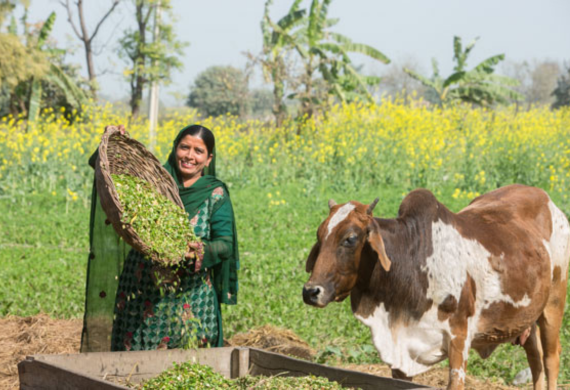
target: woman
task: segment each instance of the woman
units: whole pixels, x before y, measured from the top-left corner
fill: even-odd
[[[204,243],[204,255],[176,270],[165,270],[158,267],[138,252],[131,250],[124,261],[113,306],[112,337],[108,339],[108,324],[101,329],[101,315],[97,313],[97,291],[100,287],[90,287],[90,282],[95,285],[100,284],[88,277],[85,325],[82,340],[82,351],[105,350],[110,340],[110,349],[114,351],[131,350],[144,350],[204,346],[223,346],[223,336],[220,303],[237,304],[237,270],[239,266],[237,240],[233,211],[227,187],[215,177],[215,139],[210,130],[197,124],[182,129],[175,140],[165,168],[173,177],[179,189],[179,193],[196,234]],[[100,256],[94,256],[93,234],[95,229],[92,222],[92,253],[90,257],[89,272],[95,271],[97,258],[103,257],[108,250],[99,245]],[[108,287],[103,298],[99,293],[99,300],[105,300],[114,289]],[[90,311],[89,300],[94,301]]]

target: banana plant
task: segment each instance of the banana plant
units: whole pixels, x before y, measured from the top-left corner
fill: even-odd
[[[33,122],[36,120],[39,114],[42,90],[41,79],[37,77],[33,77],[31,83],[31,89],[28,110],[28,123]],[[56,16],[55,12],[52,12],[45,21],[39,33],[36,48],[41,51],[51,31],[52,31]]]
[[[276,23],[272,21],[269,15],[269,9],[274,0],[267,0],[261,25],[263,40],[263,52],[261,62],[264,76],[266,81],[273,83],[273,104],[272,111],[275,117],[277,126],[281,125],[286,114],[286,107],[284,102],[285,88],[288,77],[286,58],[287,54],[293,49],[305,55],[304,49],[300,44],[298,30],[304,21],[306,10],[298,8],[302,0],[295,0],[291,6],[287,14],[277,21]]]
[[[467,59],[478,38],[471,42],[463,49],[460,37],[455,36],[453,45],[455,66],[451,75],[444,79],[440,75],[436,60],[432,60],[433,75],[430,79],[406,68],[405,72],[428,88],[428,99],[440,106],[448,104],[454,104],[461,101],[481,106],[491,106],[495,104],[506,104],[512,101],[522,100],[523,96],[510,88],[519,85],[517,81],[508,77],[494,74],[495,68],[505,58],[504,54],[495,55],[486,59],[470,70],[467,70]]]
[[[88,100],[86,95],[66,73],[58,66],[51,61],[47,72],[41,77],[33,77],[31,81],[31,88],[28,109],[28,124],[35,122],[38,118],[41,105],[42,90],[42,82],[48,82],[58,87],[64,94],[68,103],[73,107],[79,111],[82,104],[86,104]],[[47,54],[61,54],[64,50],[56,49],[46,49],[44,46],[53,28],[57,14],[53,11],[47,18],[39,32],[36,45],[36,49]]]
[[[314,73],[318,71],[322,79],[327,95],[335,95],[341,102],[351,101],[358,98],[370,101],[374,100],[367,88],[380,82],[378,77],[362,75],[352,62],[349,53],[359,53],[385,64],[390,62],[389,58],[377,49],[368,45],[354,42],[349,38],[341,34],[329,30],[340,21],[328,17],[329,6],[333,0],[312,0],[307,24],[301,32],[306,55],[300,53],[304,63],[305,73],[304,84],[305,90],[300,94],[305,113],[310,116],[314,108],[313,102],[322,100],[313,89],[315,80]]]

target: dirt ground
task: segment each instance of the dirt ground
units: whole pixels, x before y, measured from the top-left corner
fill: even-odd
[[[0,318],[0,389],[19,389],[17,363],[23,360],[27,355],[44,354],[77,353],[79,349],[82,323],[81,319],[65,320],[53,319],[44,314],[31,317],[10,317]],[[264,326],[251,331],[245,334],[238,334],[228,341],[229,345],[255,347],[308,359],[316,352],[307,344],[292,332],[287,330]],[[446,386],[448,373],[446,369],[434,369],[415,378],[415,382],[439,388]],[[502,386],[497,384],[479,380],[468,376],[466,382],[466,389],[482,390],[497,389],[501,390],[518,389],[517,387]],[[343,368],[365,372],[381,376],[390,376],[389,367],[382,365],[357,365],[353,364],[344,366]]]
[[[59,320],[51,319],[46,314],[30,317],[10,317],[0,318],[0,389],[19,389],[17,363],[25,359],[27,355],[42,354],[74,353],[79,351],[81,335],[82,321],[78,319],[68,320]]]

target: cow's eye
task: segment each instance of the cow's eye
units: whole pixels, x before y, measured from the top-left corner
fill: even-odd
[[[342,243],[343,246],[347,246],[350,247],[355,246],[358,240],[358,236],[354,234],[355,235],[351,235],[345,239]]]

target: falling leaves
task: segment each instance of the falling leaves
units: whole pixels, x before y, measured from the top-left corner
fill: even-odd
[[[148,182],[140,178],[124,174],[120,175],[111,175],[121,203],[123,207],[123,213],[120,219],[124,225],[130,225],[141,239],[150,249],[150,253],[156,254],[153,259],[165,266],[171,266],[179,264],[184,259],[184,255],[188,252],[189,244],[201,241],[196,236],[192,227],[189,222],[188,214],[174,203],[160,193]]]

